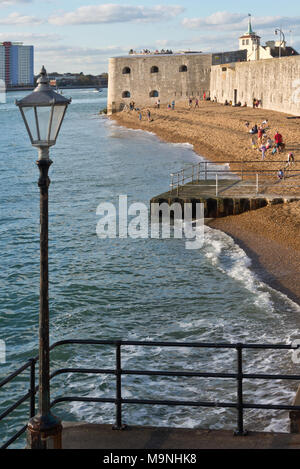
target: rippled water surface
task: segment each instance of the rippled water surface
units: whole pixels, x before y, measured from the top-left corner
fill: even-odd
[[[57,145],[50,151],[53,162],[50,172],[50,298],[52,342],[65,338],[124,339],[178,341],[264,342],[286,343],[298,337],[300,307],[260,281],[252,271],[250,259],[226,234],[206,228],[204,248],[194,251],[186,250],[184,239],[99,239],[96,234],[97,207],[100,202],[116,202],[119,194],[128,194],[128,202],[143,202],[148,204],[151,197],[167,190],[170,172],[200,160],[189,145],[165,144],[149,133],[121,128],[97,114],[106,104],[106,96],[90,91],[73,90],[73,102],[68,111]],[[30,146],[22,121],[13,102],[23,94],[8,94],[8,104],[0,104],[0,208],[0,244],[1,258],[0,281],[0,338],[6,342],[8,363],[0,365],[0,378],[37,353],[39,274],[39,192],[37,186],[36,151]],[[128,376],[123,378],[124,397],[135,398],[210,400],[233,402],[236,397],[234,380],[187,378],[169,378]],[[167,370],[232,371],[236,368],[235,351],[147,348],[126,347],[123,353],[123,368]],[[235,428],[235,412],[223,409],[168,408],[160,406],[147,407],[125,405],[123,418],[128,424],[220,428]],[[52,398],[65,394],[104,397],[114,397],[114,377],[70,374],[52,380]],[[114,352],[112,348],[68,346],[53,353],[52,368],[68,366],[99,367],[114,366]],[[290,403],[298,386],[296,382],[245,381],[245,399],[250,402]],[[258,372],[300,373],[299,367],[292,363],[290,352],[245,352],[245,369]],[[62,419],[112,423],[115,409],[110,405],[73,403],[56,406],[56,412]],[[245,411],[247,429],[288,431],[288,415],[284,412],[267,412]],[[0,392],[0,405],[3,410],[28,388],[28,374]],[[28,419],[28,406],[23,406],[0,426],[0,441],[7,437]]]

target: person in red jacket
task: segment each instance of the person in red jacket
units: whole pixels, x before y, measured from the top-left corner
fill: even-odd
[[[274,137],[276,150],[277,150],[277,153],[284,149],[283,139],[282,135],[277,131]]]

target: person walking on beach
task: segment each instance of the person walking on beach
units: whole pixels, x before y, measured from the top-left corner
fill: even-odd
[[[172,108],[173,111],[175,108],[175,100],[173,100],[171,104]]]
[[[295,163],[295,161],[294,154],[290,152],[289,154],[288,152],[287,162],[288,166],[292,166],[291,165],[293,166]]]
[[[149,109],[147,109],[147,116],[149,123],[151,120],[151,113]]]
[[[262,153],[262,161],[266,160],[265,159],[265,156],[267,149],[265,145],[261,145],[260,150]]]
[[[193,100],[190,96],[189,101],[189,108],[191,109],[193,101]]]
[[[263,135],[264,131],[263,133],[263,128],[261,127],[258,128],[258,133],[257,137],[258,143],[262,144],[263,143],[262,141]]]
[[[195,109],[198,108],[199,108],[199,102],[198,98],[196,98],[195,103]]]
[[[290,170],[292,165],[293,167],[295,163],[295,161],[294,154],[290,152],[291,153],[288,153],[287,159],[287,163],[285,167],[285,169]]]
[[[142,119],[142,113],[140,110],[139,115],[139,121],[143,120]]]

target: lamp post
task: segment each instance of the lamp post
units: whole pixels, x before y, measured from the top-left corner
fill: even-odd
[[[281,51],[282,43],[285,43],[285,36],[283,32],[280,28],[276,28],[275,31],[275,35],[279,35],[277,34],[280,33],[280,39],[279,54],[279,58],[281,58]],[[284,39],[281,39],[282,38]]]
[[[62,428],[61,423],[50,411],[50,391],[49,340],[49,312],[48,289],[48,190],[50,183],[48,171],[52,163],[49,157],[49,148],[55,144],[68,106],[72,101],[56,93],[51,89],[46,71],[43,66],[38,81],[38,85],[34,91],[23,99],[16,101],[25,124],[32,145],[38,149],[38,158],[37,163],[40,173],[38,184],[40,191],[40,303],[39,326],[39,413],[29,421],[27,436],[29,449],[42,449],[61,448],[61,438]]]

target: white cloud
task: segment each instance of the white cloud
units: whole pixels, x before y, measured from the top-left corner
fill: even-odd
[[[42,46],[36,49],[35,54],[35,69],[38,70],[44,64],[48,72],[52,72],[56,71],[61,73],[66,72],[72,72],[76,73],[81,71],[85,73],[99,74],[107,70],[109,56],[123,55],[128,53],[128,48],[112,45],[105,48],[88,48],[64,45],[64,46],[59,45],[55,46],[48,45],[50,46]]]
[[[246,18],[246,14],[234,14],[224,11],[226,12],[217,12],[207,17],[195,18],[185,18],[182,23],[186,27],[190,29],[212,28],[216,26],[220,26],[236,24],[240,24]]]
[[[41,43],[53,43],[53,41],[61,41],[63,38],[63,36],[56,34],[30,33],[24,32],[26,33],[20,32],[15,33],[8,32],[10,33],[0,33],[0,41],[4,42],[5,41],[9,41],[16,42],[20,41],[26,43],[34,45],[38,45]]]
[[[0,25],[36,25],[41,24],[45,21],[41,19],[36,17],[28,16],[17,13],[11,13],[11,14],[4,18],[0,18]]]
[[[151,8],[140,6],[121,5],[111,4],[104,4],[102,5],[98,5],[84,6],[77,9],[72,12],[63,13],[60,15],[54,15],[49,18],[49,22],[54,25],[83,24],[117,23],[124,22],[155,22],[169,20],[184,12],[184,7],[167,5],[169,6],[158,5]]]
[[[18,4],[23,4],[30,3],[33,1],[31,0],[0,0],[0,8],[3,7],[7,7],[12,6]]]
[[[217,12],[207,17],[193,18],[185,18],[182,22],[183,26],[188,29],[199,30],[217,30],[221,32],[231,31],[244,32],[247,30],[248,20],[248,14],[233,14],[225,11],[223,12]],[[300,24],[300,17],[269,16],[265,16],[261,17],[257,16],[252,16],[252,25],[254,30],[259,33],[268,29],[274,29],[277,27],[285,28],[289,30],[292,29]]]

